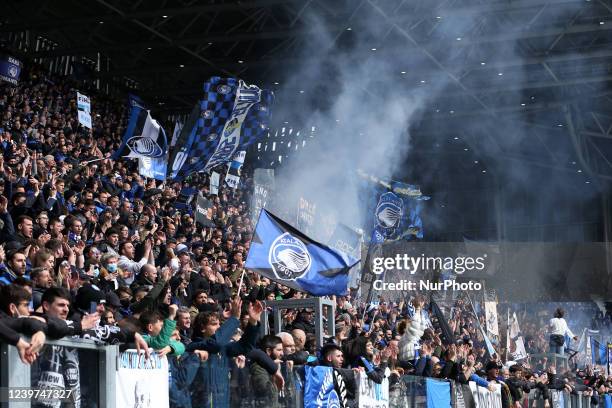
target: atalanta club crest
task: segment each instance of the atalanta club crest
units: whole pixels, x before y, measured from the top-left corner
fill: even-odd
[[[380,196],[378,204],[375,212],[377,229],[386,237],[391,236],[399,226],[401,220],[403,215],[403,200],[393,193],[391,192],[386,192]]]
[[[18,68],[15,66],[11,66],[8,71],[10,76],[14,78],[16,78],[18,73]]]
[[[220,85],[217,89],[220,94],[228,94],[230,93],[232,89],[231,86],[227,85],[223,84],[225,85]]]
[[[336,391],[332,390],[329,394],[327,402],[327,407],[330,408],[341,408],[339,397]]]
[[[309,270],[312,261],[309,253],[304,243],[287,232],[276,238],[272,244],[269,253],[269,262],[277,278],[284,280],[295,280],[301,277]]]

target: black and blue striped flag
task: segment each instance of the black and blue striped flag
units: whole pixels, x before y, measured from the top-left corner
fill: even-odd
[[[244,149],[257,140],[267,131],[271,107],[274,97],[271,91],[261,89],[254,85],[248,85],[243,81],[236,78],[211,77],[204,85],[204,97],[194,109],[189,119],[182,129],[177,141],[175,149],[171,152],[168,169],[168,174],[171,179],[181,180],[192,173],[209,170],[221,164],[231,161],[235,153]]]

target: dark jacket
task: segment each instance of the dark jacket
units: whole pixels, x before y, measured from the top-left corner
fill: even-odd
[[[252,390],[255,391],[253,397],[254,397],[255,407],[260,407],[279,408],[279,402],[278,398],[279,394],[279,390],[273,382],[272,377],[264,368],[257,363],[253,362],[249,368],[250,376],[250,381]]]
[[[254,347],[258,340],[260,332],[260,325],[247,327],[240,341],[231,343],[231,338],[240,325],[238,319],[231,317],[221,325],[216,334],[209,338],[196,338],[186,347],[186,351],[205,350],[209,352],[209,359],[200,366],[196,380],[192,389],[192,405],[197,406],[224,408],[229,408],[229,391],[230,387],[228,375],[230,368],[231,358],[240,355],[245,355]]]
[[[185,353],[178,358],[174,354],[168,355],[170,382],[169,397],[170,403],[170,407],[191,408],[191,401],[190,388],[197,375],[201,363],[199,357],[193,353]]]
[[[150,288],[151,289],[155,284],[156,283],[152,281],[145,277],[143,273],[139,273],[136,278],[132,283],[129,288],[134,292],[140,287],[145,286]]]
[[[32,288],[32,298],[33,306],[34,310],[38,309],[38,307],[40,307],[42,303],[42,296],[44,293],[46,289],[37,287]]]

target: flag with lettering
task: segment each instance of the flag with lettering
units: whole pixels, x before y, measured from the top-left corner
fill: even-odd
[[[78,119],[79,123],[89,129],[92,129],[91,110],[90,98],[86,95],[77,92],[77,109]]]
[[[17,85],[20,77],[21,71],[23,66],[21,61],[11,56],[0,54],[0,80],[8,82],[13,85]]]
[[[270,110],[274,97],[271,91],[261,89],[254,85],[248,85],[241,79],[212,77],[204,85],[204,96],[194,111],[198,111],[198,116],[184,125],[178,138],[176,147],[171,153],[169,161],[169,177],[180,181],[190,174],[201,171],[207,171],[221,164],[231,161],[235,153],[244,149],[257,140],[267,131],[269,124]]]
[[[229,188],[235,189],[238,187],[241,175],[241,171],[246,155],[246,151],[242,150],[236,153],[233,159],[229,166],[225,179],[225,183]]]

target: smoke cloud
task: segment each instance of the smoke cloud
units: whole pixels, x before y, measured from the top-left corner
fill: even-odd
[[[314,127],[315,138],[306,139],[306,147],[289,156],[277,170],[277,212],[294,225],[299,197],[317,205],[313,237],[325,243],[337,221],[369,231],[371,193],[355,173],[358,168],[381,179],[397,179],[422,186],[423,193],[434,197],[426,206],[423,215],[426,239],[462,240],[464,236],[477,240],[540,241],[583,241],[588,234],[585,229],[564,227],[569,214],[581,213],[599,194],[594,184],[585,184],[583,180],[568,182],[569,171],[559,169],[576,158],[568,133],[570,126],[561,110],[568,96],[563,87],[541,92],[532,84],[549,80],[546,69],[537,70],[525,62],[540,50],[550,46],[554,38],[525,40],[525,32],[566,27],[588,4],[578,2],[543,8],[520,6],[505,14],[486,6],[445,8],[433,2],[363,1],[357,9],[353,3],[337,14],[350,16],[345,25],[329,22],[322,14],[309,14],[310,34],[298,40],[302,50],[298,65],[291,65],[282,86],[295,94],[288,99],[281,93],[274,114],[276,119],[289,121],[288,125],[307,133]],[[557,270],[543,265],[539,273],[530,275],[531,288],[543,288],[534,299],[550,299],[548,282],[561,280]],[[453,156],[434,154],[450,144],[457,144]],[[558,135],[528,121],[557,127]],[[517,280],[507,291],[518,292],[523,281]],[[418,152],[422,144],[433,154]],[[419,147],[414,148],[413,134],[417,135]],[[570,276],[563,284],[571,286]],[[475,224],[467,225],[470,216]],[[466,218],[465,225],[456,224]],[[468,236],[471,228],[476,236]],[[438,232],[454,231],[445,235]]]

